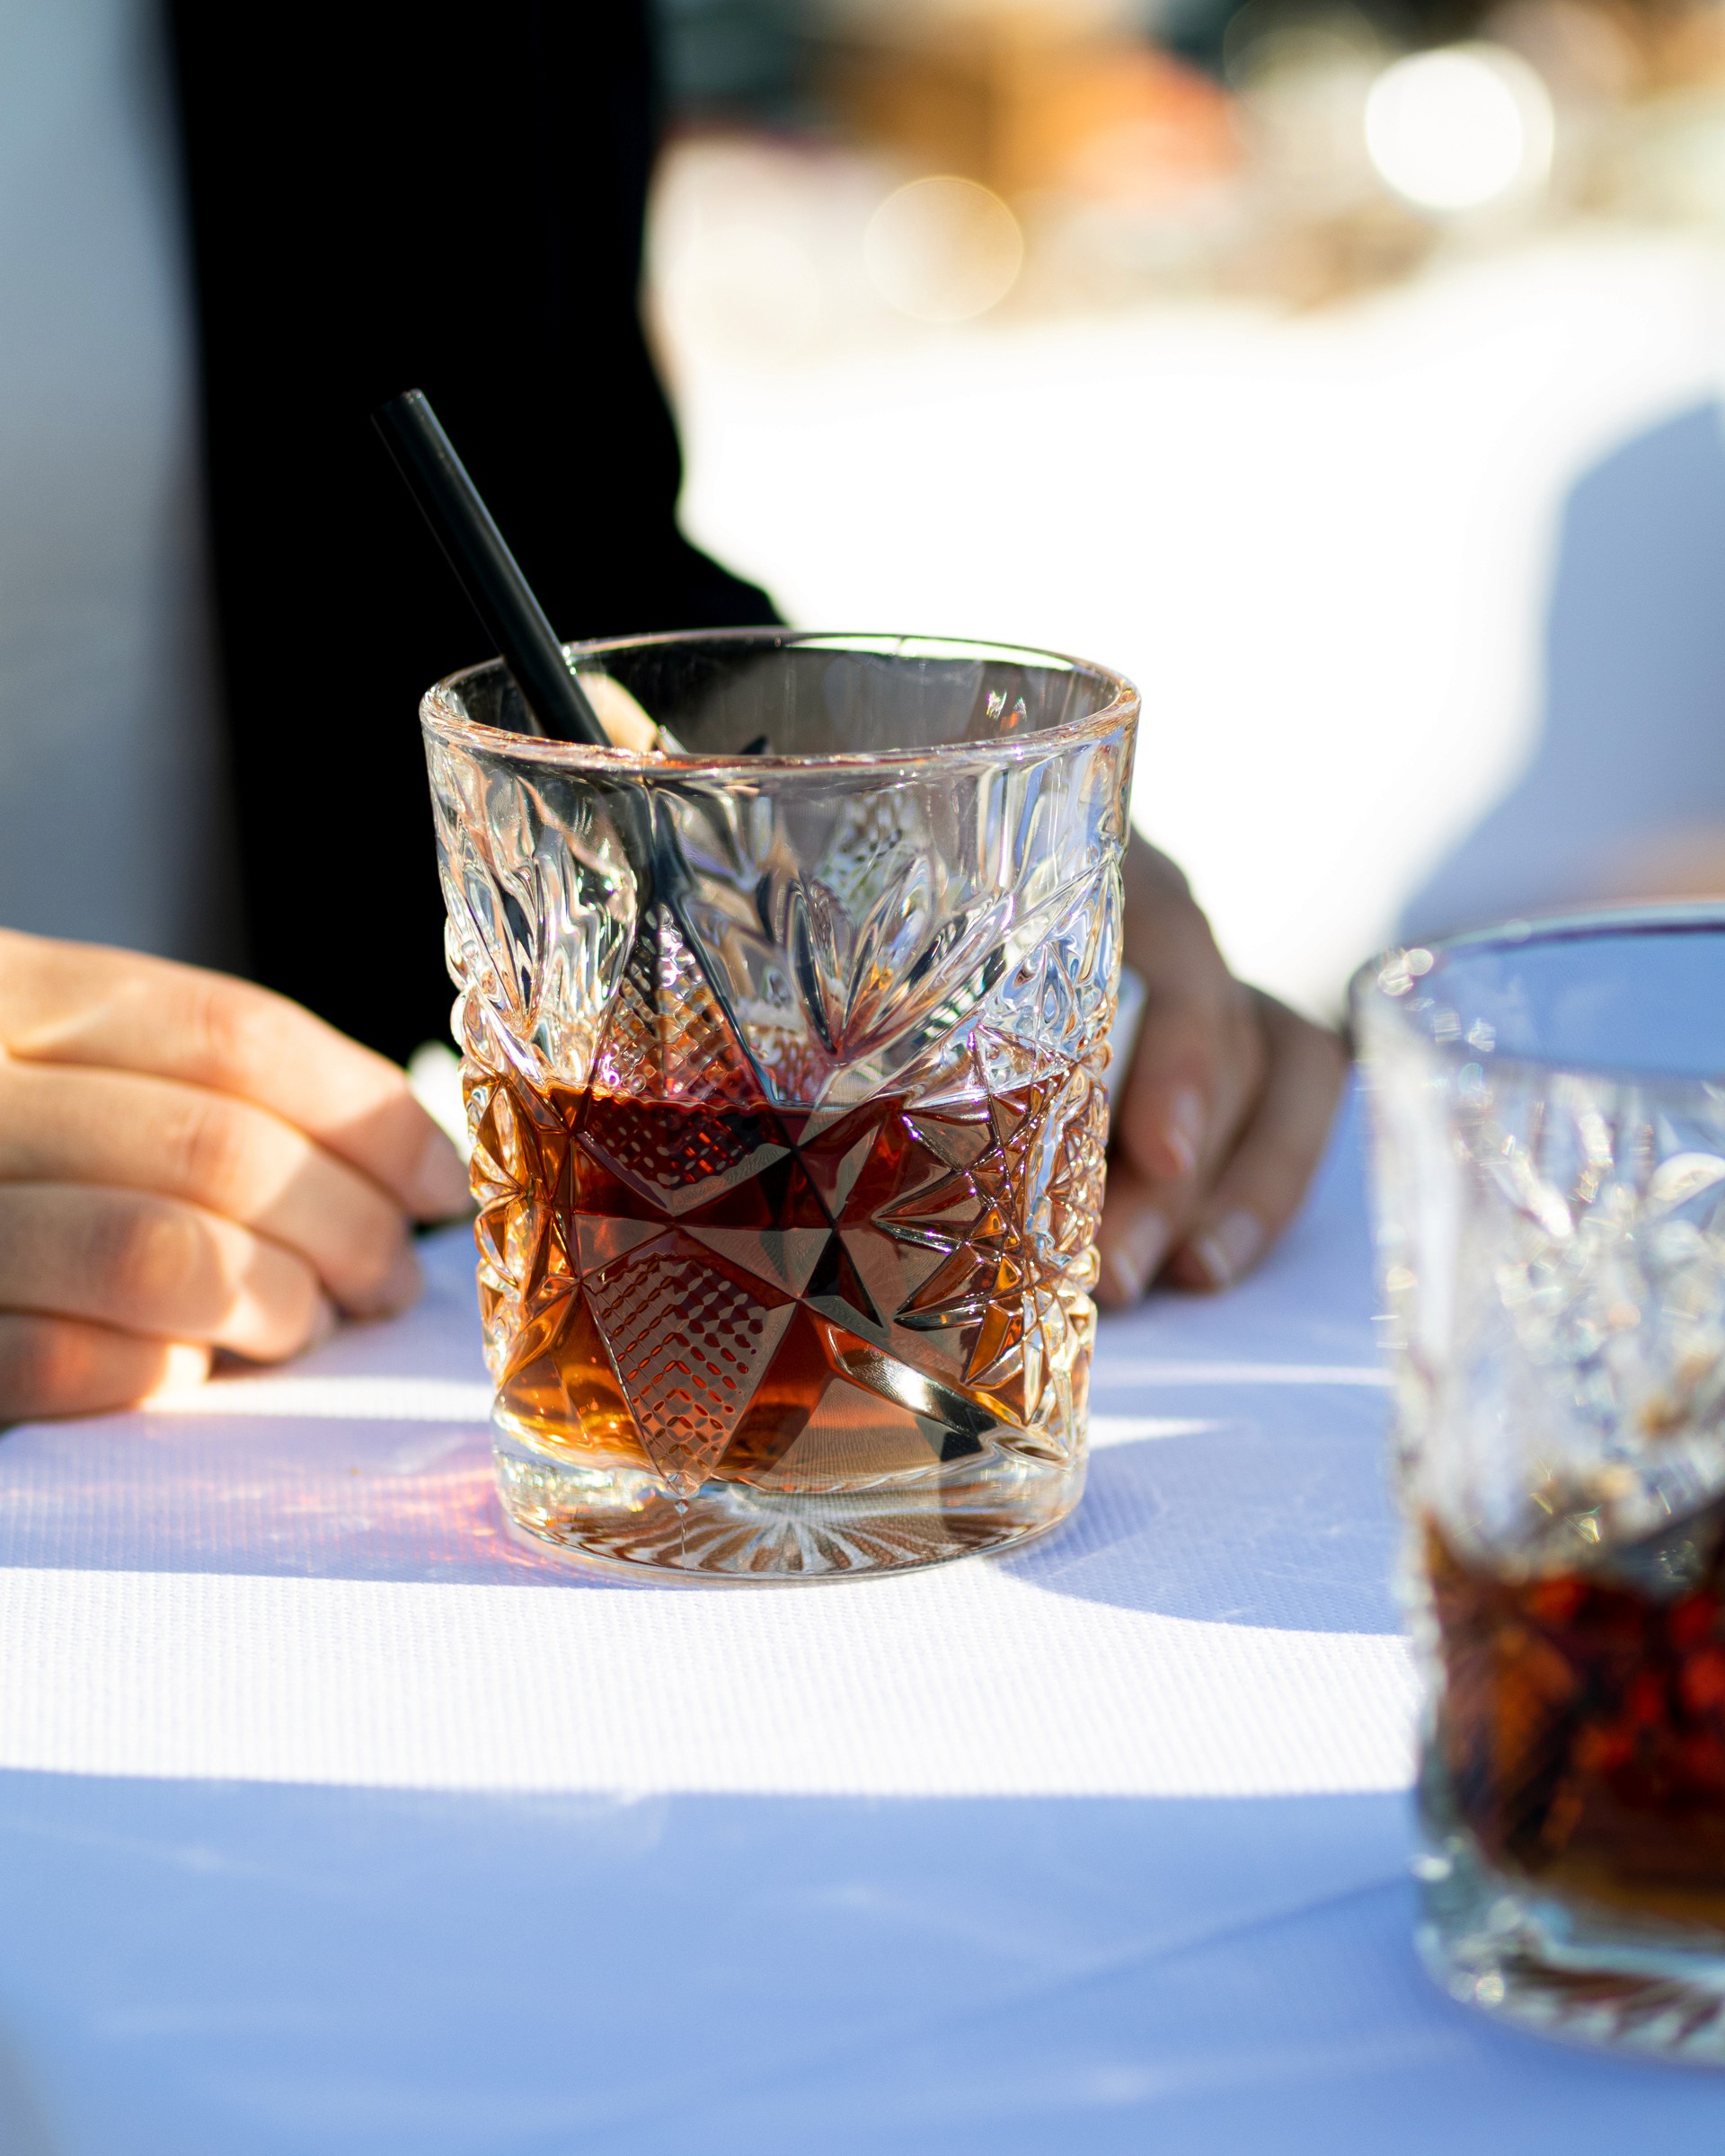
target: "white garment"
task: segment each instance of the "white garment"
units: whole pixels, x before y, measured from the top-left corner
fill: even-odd
[[[237,941],[225,852],[224,795],[204,557],[190,266],[159,12],[150,0],[0,0],[0,923],[216,961],[234,958]]]
[[[1725,817],[1725,446],[1720,406],[1712,401],[1653,425],[1597,462],[1574,486],[1564,507],[1546,629],[1543,720],[1527,764],[1515,784],[1407,904],[1401,932],[1409,941],[1544,908],[1632,894],[1646,886],[1627,871],[1656,864],[1660,850],[1696,841],[1712,862]]]

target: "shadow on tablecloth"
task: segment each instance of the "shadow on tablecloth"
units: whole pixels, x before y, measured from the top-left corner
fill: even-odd
[[[1278,1395],[1269,1413],[1212,1421],[1216,1395],[1157,1395],[1175,1424],[1185,1409],[1199,1426],[1167,1436],[1104,1446],[1092,1454],[1086,1498],[1065,1529],[997,1562],[1015,1577],[1050,1592],[1138,1611],[1214,1622],[1327,1632],[1394,1633],[1402,1628],[1393,1585],[1398,1533],[1384,1485],[1382,1400],[1372,1393],[1317,1393],[1305,1397]]]

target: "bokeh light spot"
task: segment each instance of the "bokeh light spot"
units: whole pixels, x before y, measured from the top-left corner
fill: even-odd
[[[1378,174],[1394,191],[1419,208],[1444,213],[1475,209],[1535,190],[1546,179],[1552,153],[1552,115],[1550,96],[1537,74],[1514,54],[1489,44],[1474,44],[1411,55],[1385,68],[1369,92],[1365,121],[1367,149]]]
[[[877,208],[863,235],[864,257],[870,278],[883,299],[904,314],[929,323],[954,323],[976,317],[1000,303],[1016,281],[1023,259],[1023,240],[1016,219],[1005,203],[983,185],[954,175],[919,179],[898,189]]]

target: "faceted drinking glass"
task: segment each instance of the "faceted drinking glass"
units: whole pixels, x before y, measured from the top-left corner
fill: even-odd
[[[1016,1541],[1061,1519],[1081,1495],[1107,1109],[1102,1080],[1119,975],[1121,867],[1137,697],[1118,676],[1052,654],[927,640],[738,632],[570,647],[601,711],[634,700],[673,753],[591,747],[526,737],[517,689],[497,663],[438,684],[422,703],[471,1133],[482,1295],[501,1502],[517,1530],[577,1557],[664,1574],[805,1578],[913,1567]]]
[[[1415,1633],[1427,1690],[1421,1769],[1423,1955],[1454,1995],[1555,2034],[1725,2063],[1725,911],[1703,907],[1618,913],[1526,923],[1389,955],[1356,984],[1355,1006],[1374,1121],[1377,1246],[1394,1339],[1396,1402]]]

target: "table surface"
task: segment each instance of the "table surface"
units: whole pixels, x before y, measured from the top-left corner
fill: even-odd
[[[1725,2132],[1725,2081],[1546,2046],[1451,2005],[1420,1974],[1409,1940],[1411,1675],[1390,1583],[1395,1555],[1363,1215],[1350,1117],[1305,1217],[1261,1276],[1225,1300],[1163,1299],[1101,1329],[1090,1493],[1065,1531],[1021,1552],[847,1587],[662,1590],[582,1578],[507,1539],[491,1494],[470,1250],[463,1230],[431,1243],[428,1296],[402,1321],[347,1333],[288,1373],[226,1381],[176,1409],[11,1432],[0,1453],[0,2149],[6,2156],[604,2151],[1065,2152],[1602,2151]]]

